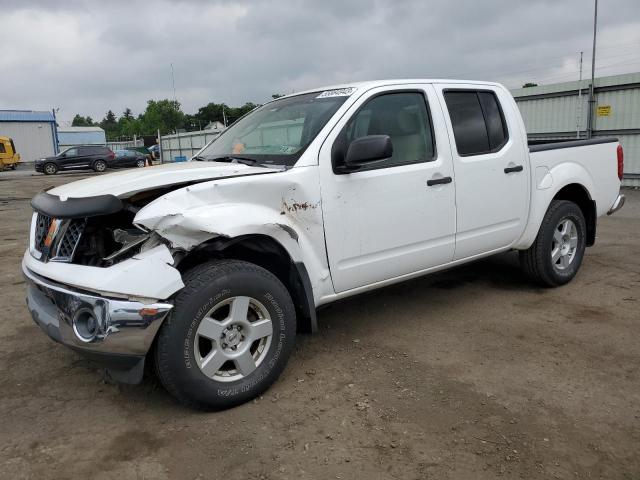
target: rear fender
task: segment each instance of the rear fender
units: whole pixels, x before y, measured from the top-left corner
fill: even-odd
[[[537,167],[532,176],[532,195],[531,208],[527,225],[520,239],[514,244],[513,249],[527,249],[533,244],[551,202],[561,189],[568,185],[577,184],[585,189],[590,199],[594,199],[595,185],[593,179],[586,168],[575,162],[564,162],[549,170],[544,167]]]

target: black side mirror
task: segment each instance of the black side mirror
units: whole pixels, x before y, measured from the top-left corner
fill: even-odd
[[[383,160],[392,156],[393,152],[393,148],[391,138],[387,135],[370,135],[358,138],[352,141],[349,146],[344,161],[345,165],[350,169],[356,169],[362,166]]]

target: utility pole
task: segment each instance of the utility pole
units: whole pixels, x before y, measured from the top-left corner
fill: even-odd
[[[173,63],[170,63],[171,69],[172,82],[174,102],[177,104],[177,100],[176,93],[175,85],[174,70]]]
[[[587,138],[591,138],[593,134],[594,126],[595,105],[594,88],[595,67],[596,47],[597,18],[598,4],[598,0],[594,0],[595,4],[594,9],[593,43],[592,54],[591,77],[590,93],[589,102],[589,108],[588,127]]]
[[[583,57],[583,50],[580,53],[580,66],[579,70],[580,72],[579,77],[578,94],[577,113],[576,138],[579,139],[580,137],[580,129],[582,113],[582,102],[581,98],[582,86],[582,79]]]
[[[222,109],[223,117],[223,122],[226,129],[227,124],[227,120],[224,107],[223,105]]]

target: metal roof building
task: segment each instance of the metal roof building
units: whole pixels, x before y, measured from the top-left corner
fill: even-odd
[[[52,112],[46,111],[6,110],[0,110],[0,136],[6,136],[12,138],[17,150],[23,161],[33,161],[38,158],[57,154],[57,144],[56,121]]]
[[[590,78],[581,82],[575,81],[512,90],[527,129],[529,140],[556,140],[565,139],[586,138],[589,125],[589,96]],[[594,84],[595,103],[591,117],[592,136],[616,136],[623,146],[625,163],[623,185],[640,186],[640,72],[635,73],[596,78]]]
[[[105,131],[99,127],[58,127],[58,140],[60,149],[77,145],[106,145],[106,138]]]

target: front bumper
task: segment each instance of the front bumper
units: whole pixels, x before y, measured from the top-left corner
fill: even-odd
[[[610,209],[607,213],[607,215],[611,215],[622,208],[624,206],[625,202],[625,195],[623,194],[618,194],[618,195],[615,201]]]
[[[42,173],[43,171],[44,163],[42,162],[34,162],[34,171]]]
[[[54,340],[81,353],[105,367],[114,379],[129,383],[138,383],[142,377],[145,356],[151,346],[156,334],[164,319],[173,307],[170,303],[157,303],[145,304],[141,302],[107,298],[95,294],[79,291],[44,278],[29,270],[23,262],[23,272],[27,285],[27,306],[36,324]]]

